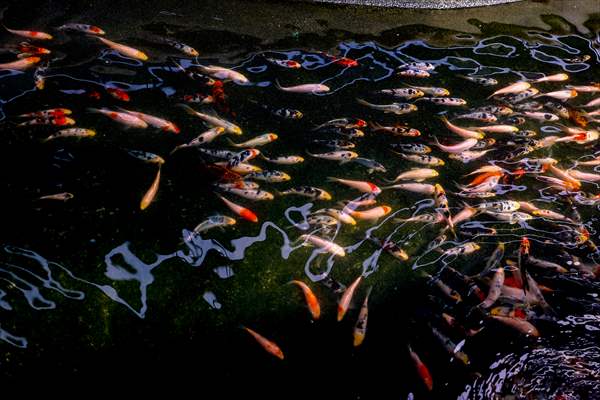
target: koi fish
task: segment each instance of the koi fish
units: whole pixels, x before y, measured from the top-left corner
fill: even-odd
[[[344,257],[346,254],[344,248],[335,243],[313,235],[305,235],[300,235],[300,239],[304,241],[305,243],[308,242],[318,247],[327,252],[340,257]]]
[[[443,256],[452,256],[467,255],[472,253],[480,249],[479,245],[473,242],[468,242],[457,246],[443,251]]]
[[[424,93],[425,94],[436,97],[450,96],[450,92],[447,89],[438,87],[422,87],[418,86],[406,85],[412,88],[420,91]]]
[[[228,162],[216,162],[218,163],[214,163],[214,165],[225,167],[229,170],[242,175],[258,172],[262,172],[262,168],[246,163],[239,163],[230,167],[228,167]]]
[[[504,285],[505,276],[504,267],[498,267],[491,282],[487,297],[480,305],[484,309],[492,306],[500,296],[502,290],[502,286]]]
[[[97,133],[93,130],[81,128],[71,128],[69,129],[64,129],[57,132],[47,137],[44,141],[45,142],[59,138],[70,137],[80,137],[78,138],[87,137],[94,137]]]
[[[472,119],[481,121],[486,122],[496,122],[498,118],[494,115],[490,113],[480,112],[476,112],[472,113],[462,114],[454,117],[454,119]]]
[[[509,212],[516,211],[520,209],[520,203],[516,201],[508,200],[501,201],[491,202],[485,203],[481,203],[474,207],[480,210],[487,210],[497,212]]]
[[[21,127],[35,125],[48,125],[63,126],[74,125],[76,121],[71,118],[63,116],[56,116],[58,117],[37,118],[17,124],[17,126]]]
[[[360,211],[355,211],[353,210],[348,213],[352,216],[357,219],[364,220],[376,220],[390,213],[391,211],[391,207],[385,205],[379,206],[368,210]]]
[[[560,74],[556,74],[542,77],[537,79],[533,81],[534,83],[549,82],[558,82],[565,81],[569,79],[569,76],[565,73],[558,73]]]
[[[257,342],[269,353],[273,355],[282,360],[284,359],[284,355],[282,351],[277,344],[267,339],[261,335],[249,328],[242,326],[243,329],[247,331],[251,335],[252,335]]]
[[[349,141],[345,140],[338,139],[335,139],[331,140],[313,140],[312,143],[315,144],[340,150],[346,150],[351,149],[356,147],[355,144]]]
[[[408,349],[411,358],[423,383],[424,383],[428,391],[432,392],[433,388],[433,380],[429,371],[427,367],[421,360],[417,354],[412,349],[410,345],[408,345]]]
[[[474,83],[479,84],[483,86],[494,86],[498,84],[498,82],[496,79],[490,78],[481,77],[477,76],[473,76],[457,75],[459,77],[470,81]]]
[[[384,241],[373,236],[369,236],[369,240],[374,243],[387,253],[391,255],[395,258],[402,261],[406,261],[410,258],[407,253],[395,243],[390,240],[384,242]]]
[[[38,198],[38,200],[52,200],[63,201],[67,201],[75,197],[74,196],[73,194],[68,192],[64,192],[62,193],[55,194],[49,195],[45,195]]]
[[[130,100],[130,96],[124,90],[117,88],[107,88],[106,91],[114,98],[125,102],[129,102]]]
[[[291,69],[297,69],[301,68],[301,64],[299,62],[292,60],[286,59],[282,59],[266,58],[267,61],[278,66]]]
[[[236,71],[223,67],[211,65],[207,66],[196,66],[202,73],[218,79],[225,80],[230,80],[237,84],[248,84],[249,80],[242,74]]]
[[[34,46],[27,42],[23,42],[16,46],[16,50],[20,53],[17,57],[20,58],[24,58],[37,55],[44,55],[51,54],[50,50],[42,47]]]
[[[411,69],[427,71],[431,71],[435,69],[435,65],[425,62],[409,62],[411,63],[406,63],[399,66],[398,69]]]
[[[278,139],[278,135],[273,133],[268,133],[256,137],[247,141],[240,143],[236,143],[228,139],[228,142],[233,146],[239,148],[256,147],[264,145],[272,142]]]
[[[477,139],[473,138],[466,139],[464,141],[454,145],[443,145],[439,143],[438,139],[434,135],[434,141],[435,141],[434,145],[438,147],[441,150],[448,153],[461,153],[468,150],[477,144]]]
[[[413,180],[417,182],[421,182],[427,179],[435,178],[440,175],[436,170],[425,168],[420,169],[413,169],[404,172],[398,175],[394,180],[390,181],[385,180],[390,183],[395,183],[401,180]]]
[[[493,150],[491,149],[486,149],[488,150],[476,151],[464,151],[460,153],[456,154],[456,153],[449,154],[448,158],[463,162],[465,164],[482,157],[489,152]]]
[[[426,78],[430,77],[430,73],[425,70],[419,69],[408,69],[398,72],[397,74],[401,76],[407,77],[422,78]]]
[[[118,43],[109,40],[101,37],[97,37],[100,41],[123,56],[135,59],[142,61],[148,61],[148,56],[143,52],[134,48]]]
[[[49,40],[53,39],[53,36],[47,33],[42,32],[38,31],[18,30],[16,30],[10,29],[5,26],[3,27],[9,32],[16,35],[30,39],[39,40]]]
[[[195,57],[199,56],[199,52],[197,50],[190,46],[186,44],[170,39],[166,39],[164,42],[177,50],[181,51],[184,54],[191,57]]]
[[[334,161],[338,161],[342,164],[346,163],[358,157],[357,153],[350,151],[334,151],[332,152],[315,154],[308,152],[306,153],[313,157],[328,160]]]
[[[451,213],[450,213],[448,200],[445,191],[441,185],[436,183],[434,186],[434,203],[436,207],[436,211],[443,217],[452,233],[454,233],[454,227]]]
[[[519,318],[506,317],[498,315],[492,315],[491,318],[504,324],[526,335],[530,335],[534,337],[539,337],[540,333],[534,325],[529,322]]]
[[[351,301],[355,291],[362,279],[362,276],[359,276],[344,292],[341,297],[338,303],[337,312],[337,322],[341,321],[346,313]]]
[[[230,122],[216,116],[211,115],[202,113],[196,111],[190,107],[184,104],[176,104],[185,110],[188,114],[193,115],[201,119],[209,125],[213,127],[221,127],[225,129],[225,132],[237,135],[242,135],[242,129],[238,126]]]
[[[312,129],[314,131],[327,127],[338,127],[346,129],[362,128],[367,126],[367,122],[361,119],[355,118],[338,118],[326,122]]]
[[[435,188],[433,185],[420,183],[405,183],[403,184],[397,184],[389,186],[382,187],[381,189],[397,189],[409,191],[415,193],[430,195],[434,194]]]
[[[211,142],[215,139],[225,133],[225,128],[221,127],[215,127],[202,133],[198,136],[189,142],[177,146],[171,151],[171,155],[182,148],[195,147]]]
[[[460,361],[465,365],[470,365],[469,357],[465,353],[461,351],[459,345],[454,344],[451,340],[434,327],[429,324],[430,328],[432,331],[433,335],[439,341],[449,354],[455,358]]]
[[[551,97],[560,100],[564,100],[562,101],[576,97],[578,95],[577,91],[576,91],[572,89],[568,89],[566,90],[556,91],[552,92],[544,93],[538,95],[535,97]]]
[[[197,93],[193,95],[183,95],[182,100],[188,103],[210,104],[215,102],[215,98],[213,96],[209,95],[205,95],[200,93]]]
[[[271,157],[267,157],[263,154],[261,152],[261,157],[265,160],[269,162],[281,165],[293,165],[304,162],[304,158],[300,156],[293,156],[295,155],[289,156]]]
[[[486,98],[489,99],[495,96],[509,94],[516,94],[524,91],[530,88],[531,84],[527,82],[517,82],[510,85],[495,91],[491,95]]]
[[[374,160],[360,157],[356,157],[353,161],[354,162],[364,166],[368,168],[367,172],[370,174],[375,171],[385,173],[387,172],[387,169],[380,163]]]
[[[416,154],[427,154],[431,152],[432,150],[429,146],[421,144],[401,144],[395,143],[397,144],[392,144],[392,147],[400,150],[403,152],[411,153]]]
[[[248,221],[256,223],[258,222],[258,218],[255,213],[248,209],[238,205],[234,203],[219,195],[216,196],[221,199],[230,210],[244,219]]]
[[[397,124],[393,126],[383,126],[375,122],[371,122],[370,125],[374,133],[375,132],[382,131],[393,134],[394,136],[413,137],[417,137],[421,135],[421,132],[417,129],[412,128],[404,125]]]
[[[380,90],[379,93],[390,95],[394,97],[409,99],[413,99],[415,98],[422,97],[426,94],[424,92],[418,89],[412,88],[398,88],[394,89],[388,89]]]
[[[368,316],[368,303],[370,295],[372,290],[372,285],[368,290],[360,310],[358,318],[354,328],[353,335],[353,343],[354,347],[360,346],[363,342],[366,335],[367,324]]]
[[[236,224],[236,220],[230,217],[221,215],[215,215],[209,217],[204,221],[197,225],[190,234],[188,241],[190,240],[193,235],[196,235],[214,228],[221,228],[227,226],[231,226]]]
[[[519,128],[515,126],[509,125],[490,125],[488,126],[484,126],[472,127],[466,128],[466,129],[474,131],[478,131],[496,133],[511,133],[518,132]]]
[[[299,195],[313,199],[317,200],[331,200],[332,196],[327,192],[325,190],[314,187],[308,186],[298,186],[287,190],[280,193],[280,195],[285,195],[292,194]]]
[[[402,158],[406,160],[414,162],[422,165],[433,166],[444,166],[445,164],[444,160],[433,156],[428,155],[414,154],[408,154],[393,152],[398,155]]]
[[[165,160],[163,158],[156,154],[148,152],[137,150],[127,150],[128,154],[134,157],[147,163],[156,164],[164,164]]]
[[[23,118],[53,118],[62,117],[66,115],[71,115],[72,113],[71,109],[61,108],[53,108],[55,109],[50,109],[33,112],[18,115],[18,117]]]
[[[304,84],[295,86],[285,87],[281,86],[278,81],[275,81],[275,85],[278,89],[286,92],[297,93],[311,93],[313,94],[329,92],[331,90],[328,86],[321,84]]]
[[[421,97],[414,101],[428,101],[432,103],[437,105],[454,106],[463,106],[467,104],[467,101],[461,98],[441,97]]]
[[[161,172],[160,163],[154,180],[150,187],[145,194],[142,199],[140,203],[140,209],[145,210],[152,202],[156,196],[159,187],[160,181],[160,176]]]
[[[94,108],[88,108],[88,111],[94,113],[100,113],[125,126],[135,128],[144,129],[148,127],[148,124],[144,121],[136,116],[133,115],[126,112],[118,112],[114,111],[104,108],[100,109]]]
[[[306,302],[309,308],[311,314],[314,320],[319,319],[320,315],[320,307],[318,299],[308,285],[301,281],[293,280],[288,283],[297,285],[302,291],[305,297]]]
[[[374,109],[382,111],[385,113],[392,113],[397,115],[401,115],[416,111],[418,110],[417,106],[413,104],[405,103],[394,103],[381,105],[375,104],[370,103],[362,99],[357,98],[358,103]]]
[[[232,187],[225,189],[221,189],[226,192],[227,192],[249,200],[258,201],[269,201],[274,199],[274,195],[268,192],[258,189],[241,189]]]
[[[469,139],[482,139],[485,135],[480,131],[476,131],[460,127],[449,122],[446,117],[441,117],[440,119],[449,130],[464,138]]]
[[[7,69],[13,70],[17,70],[21,71],[32,67],[42,59],[36,56],[32,56],[34,57],[29,57],[16,61],[5,63],[0,64],[0,70]]]
[[[365,193],[371,193],[376,195],[381,193],[381,189],[377,186],[371,182],[359,181],[343,179],[332,177],[327,177],[328,181],[340,183],[358,190]]]
[[[542,121],[557,121],[560,119],[557,115],[549,113],[539,112],[532,112],[524,111],[523,114],[524,115],[529,118]]]
[[[271,183],[276,183],[285,182],[291,180],[291,177],[287,173],[280,171],[263,171],[261,172],[254,172],[247,175],[246,174],[246,178],[251,179],[256,179]]]
[[[64,30],[77,31],[83,33],[95,35],[103,35],[106,33],[102,29],[96,26],[85,24],[73,23],[69,23],[60,26],[56,29],[60,30]]]
[[[123,111],[140,119],[145,122],[150,126],[160,130],[164,132],[171,132],[177,134],[181,131],[174,123],[164,119],[154,116],[140,112],[122,109]]]

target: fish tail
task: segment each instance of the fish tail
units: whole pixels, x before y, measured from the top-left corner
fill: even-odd
[[[382,129],[382,125],[376,122],[370,122],[368,123],[372,130],[377,131]]]
[[[284,90],[284,89],[281,85],[278,79],[276,78],[275,77],[274,83],[275,87],[280,90]]]
[[[236,143],[231,140],[232,139],[227,138],[226,137],[226,141],[231,145],[235,147],[241,147]]]
[[[332,182],[340,182],[340,179],[335,177],[327,177],[327,181]]]
[[[381,179],[387,183],[392,183],[392,184],[397,182],[397,180],[393,179],[395,180],[389,180],[385,178],[383,178]]]
[[[87,112],[96,113],[101,113],[102,111],[100,109],[91,107],[86,108]]]
[[[362,99],[358,98],[356,98],[356,101],[360,104],[367,106],[372,106],[372,104]]]

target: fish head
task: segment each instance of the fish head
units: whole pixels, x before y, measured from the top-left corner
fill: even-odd
[[[391,207],[386,205],[381,205],[383,206],[380,206],[384,214],[382,215],[386,215],[390,213],[392,209]]]
[[[269,135],[268,133],[268,138],[271,142],[276,140],[278,139],[278,135],[274,133],[270,133]]]
[[[328,192],[324,191],[323,190],[319,196],[320,199],[325,200],[331,200],[332,198],[332,197]]]

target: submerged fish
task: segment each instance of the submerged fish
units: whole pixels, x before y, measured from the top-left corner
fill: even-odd
[[[248,332],[267,352],[282,360],[284,359],[284,355],[282,351],[276,343],[269,340],[264,337],[251,329],[244,326],[242,328]]]

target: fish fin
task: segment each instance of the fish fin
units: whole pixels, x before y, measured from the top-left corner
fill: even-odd
[[[279,81],[277,78],[275,78],[274,83],[275,87],[280,90],[284,90]]]
[[[231,140],[232,139],[226,138],[226,141],[231,145],[235,147],[240,147],[239,144],[236,143]]]
[[[86,111],[92,113],[101,113],[102,111],[100,109],[91,107],[86,108]]]

